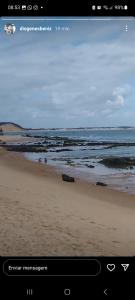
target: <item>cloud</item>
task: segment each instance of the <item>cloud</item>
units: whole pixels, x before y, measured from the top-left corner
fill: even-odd
[[[108,125],[108,115],[111,115],[111,122],[119,125],[125,123],[122,114],[117,118],[112,116],[118,111],[126,109],[133,110],[134,105],[133,101],[134,89],[133,79],[135,67],[134,51],[135,45],[135,39],[133,39],[135,26],[132,25],[128,35],[120,30],[124,23],[113,21],[106,26],[106,22],[85,22],[81,23],[70,22],[71,31],[67,33],[59,33],[54,32],[50,33],[22,33],[14,35],[13,39],[3,35],[0,47],[1,52],[0,63],[0,104],[2,108],[0,111],[0,120],[17,122],[24,126],[33,127],[57,127],[98,126]]]
[[[108,100],[106,101],[107,105],[108,105],[115,109],[122,107],[125,105],[125,98],[130,92],[130,85],[128,84],[124,85],[126,86],[120,87],[116,87],[113,92],[112,94],[113,98],[113,100]]]
[[[107,100],[107,104],[115,107],[115,108],[124,106],[124,97],[121,95],[117,95],[114,100]]]

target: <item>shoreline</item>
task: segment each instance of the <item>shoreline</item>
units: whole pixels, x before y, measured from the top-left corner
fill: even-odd
[[[79,179],[82,180],[95,183],[96,182],[102,182],[108,186],[112,189],[122,191],[130,195],[135,195],[135,190],[134,186],[135,180],[135,157],[130,156],[126,157],[123,152],[123,157],[117,156],[113,153],[107,156],[103,156],[103,152],[98,158],[95,151],[93,151],[97,149],[90,146],[85,147],[79,149],[79,140],[71,139],[73,138],[68,139],[67,137],[61,139],[59,136],[53,137],[49,137],[41,135],[37,136],[26,135],[22,137],[18,135],[10,136],[6,135],[1,137],[0,141],[2,146],[7,150],[13,152],[21,153],[27,158],[32,161],[36,161],[40,159],[47,159],[48,165],[53,166],[60,172],[66,172],[70,175]],[[100,151],[110,151],[105,149],[111,149],[114,145],[113,146],[107,143],[108,144],[107,148],[104,144],[106,144],[104,141],[102,147],[99,147]],[[82,150],[87,150],[84,155],[82,157]],[[76,151],[80,151],[81,152],[76,155]],[[72,146],[73,143],[77,146]],[[87,141],[83,141],[83,144]]]
[[[10,167],[25,173],[26,172],[30,173],[33,176],[38,176],[42,178],[51,179],[56,182],[58,183],[60,182],[64,184],[69,184],[67,183],[62,181],[62,170],[59,166],[55,166],[47,164],[40,163],[37,161],[29,160],[29,159],[25,157],[23,153],[14,152],[10,152],[4,151],[3,156],[4,165],[6,165]],[[118,205],[120,204],[121,206],[121,201],[118,201],[120,200],[122,196],[123,200],[122,202],[126,205],[127,199],[131,198],[131,200],[135,199],[135,195],[131,194],[129,194],[125,191],[117,190],[112,187],[108,185],[104,187],[105,186],[98,186],[96,185],[96,181],[88,181],[81,177],[75,177],[74,175],[75,181],[73,185],[72,183],[70,187],[71,188],[75,185],[79,192],[82,190],[84,191],[82,192],[87,194],[85,195],[89,195],[88,188],[92,188],[92,192],[94,197],[95,195],[96,197],[97,191],[101,193],[101,197],[103,201],[107,200],[102,198],[102,193],[106,195],[109,191],[114,196],[119,196],[117,203],[114,198],[113,202]],[[69,172],[67,172],[69,176],[72,176],[73,174],[70,173],[70,166],[69,168]],[[134,206],[135,208],[135,204],[130,204]],[[0,158],[0,164],[1,162],[1,156]]]
[[[115,191],[107,187],[101,187],[77,179],[74,183],[63,182],[61,177],[56,171],[54,167],[52,167],[29,161],[19,154],[2,150],[0,152],[0,219],[0,255],[21,256],[47,255],[62,256],[114,256],[135,255],[135,236],[134,232],[135,224],[135,196],[126,194],[122,192]]]
[[[115,191],[119,191],[127,194],[128,195],[135,195],[135,191],[133,188],[133,182],[131,186],[130,185],[129,180],[134,179],[135,175],[131,172],[125,172],[121,170],[121,172],[116,170],[109,174],[108,175],[102,174],[102,172],[101,171],[98,175],[98,172],[94,173],[93,171],[89,172],[89,169],[85,167],[86,168],[77,166],[79,165],[74,165],[74,166],[63,163],[56,163],[52,163],[53,160],[50,159],[49,163],[47,163],[47,166],[54,168],[54,170],[59,173],[57,174],[65,173],[70,176],[72,176],[78,180],[89,183],[90,184],[94,184],[94,185],[99,181],[106,184],[106,188],[108,188]],[[33,162],[38,162],[38,160],[33,158],[32,157],[31,153],[22,153],[25,159],[29,160]],[[42,162],[41,160],[41,164],[44,165],[44,161]],[[119,179],[119,183],[118,185],[118,181]]]

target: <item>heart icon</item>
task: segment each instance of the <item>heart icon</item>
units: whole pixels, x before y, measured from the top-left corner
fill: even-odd
[[[115,270],[115,264],[108,264],[107,267],[107,269],[111,272]]]

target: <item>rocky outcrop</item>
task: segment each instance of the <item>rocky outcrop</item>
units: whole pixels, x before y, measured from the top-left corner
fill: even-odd
[[[59,149],[55,150],[51,150],[50,152],[57,152],[55,153],[64,152],[73,151],[73,149]],[[51,145],[51,147],[52,147],[52,146]],[[48,146],[48,148],[49,148],[49,147]]]
[[[48,152],[46,148],[47,147],[42,147],[38,145],[3,145],[8,151],[23,152],[34,152],[38,153],[43,152]]]
[[[102,182],[96,182],[96,185],[101,186],[107,186],[107,184]]]
[[[91,165],[85,164],[86,167],[91,168],[95,168],[95,166]]]
[[[103,159],[98,163],[100,163],[108,167],[109,168],[115,168],[128,169],[128,168],[132,169],[133,167],[134,165],[135,167],[135,158],[125,157],[109,157],[104,159]]]
[[[64,181],[71,182],[75,182],[75,181],[74,177],[69,176],[65,174],[62,174],[62,180]]]

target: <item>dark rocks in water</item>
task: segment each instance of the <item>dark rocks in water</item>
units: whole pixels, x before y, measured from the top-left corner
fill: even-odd
[[[95,168],[95,166],[86,164],[84,165],[87,166],[89,168]]]
[[[75,181],[74,177],[69,176],[65,174],[62,174],[62,177],[63,181],[71,182],[75,182]]]
[[[26,145],[22,144],[24,145],[5,145],[5,147],[8,151],[23,152],[34,152],[38,153],[43,152],[48,152],[46,148],[47,147],[42,147],[38,145]]]
[[[68,162],[66,163],[71,163],[74,162],[70,159],[64,159]]]
[[[34,136],[27,134],[22,135],[25,137],[34,137]]]
[[[77,166],[76,165],[75,163],[71,162],[72,163],[66,162],[66,165],[73,167]]]
[[[53,152],[57,153],[62,152],[75,151],[71,149],[57,149],[55,150],[49,150],[49,152]],[[52,147],[53,146],[49,147],[52,148]],[[49,148],[48,146],[47,149]],[[55,147],[56,147],[56,146],[55,145]]]
[[[22,135],[29,138],[43,139],[44,141],[44,143],[55,141],[57,143],[51,146],[53,147],[53,146],[55,147],[58,142],[62,144],[60,145],[64,147],[69,146],[94,146],[105,146],[105,149],[110,149],[114,147],[127,146],[135,146],[135,143],[126,142],[120,143],[121,142],[105,141],[100,142],[92,141],[88,141],[84,139],[79,139],[71,138],[60,136],[50,136],[49,134],[47,135],[41,134],[43,135],[35,135],[31,133],[28,132],[28,133]],[[97,148],[93,148],[93,150],[97,150]],[[42,142],[43,144],[43,141]]]
[[[71,167],[75,167],[79,164],[76,164],[73,160],[67,159],[63,159],[65,160],[65,164],[71,166]]]
[[[63,147],[70,146],[85,146],[85,143],[82,143],[78,142],[80,143],[76,142],[78,141],[66,142],[64,140]]]
[[[51,144],[53,143],[49,144],[46,144],[46,146],[49,150],[49,148],[54,148],[60,146],[56,144]],[[55,152],[57,150],[51,150]]]
[[[109,168],[118,168],[125,169],[130,168],[132,169],[134,165],[135,167],[135,158],[125,157],[110,157],[103,159],[100,161],[98,162],[108,167]]]
[[[72,146],[73,144],[73,146],[77,145],[80,146],[85,144],[85,141],[80,139],[75,139],[65,138],[64,136],[63,141],[63,146]]]
[[[39,135],[25,134],[23,136],[31,138],[42,139],[40,138],[45,138],[44,134],[43,137],[41,134],[39,137]]]
[[[53,152],[58,152],[56,153],[60,152],[71,151],[74,151],[71,149],[58,149]]]
[[[107,184],[102,182],[96,182],[96,185],[101,186],[107,186]]]
[[[75,163],[71,160],[66,160],[66,164],[69,165],[73,165]]]
[[[5,142],[1,140],[0,141],[0,146],[6,145],[6,142]]]

